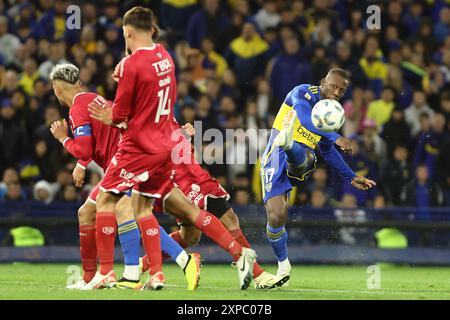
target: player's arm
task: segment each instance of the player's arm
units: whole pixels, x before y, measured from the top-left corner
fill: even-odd
[[[86,161],[80,160],[79,159],[72,173],[73,181],[75,186],[79,188],[81,188],[84,183],[84,181],[86,170],[87,165],[92,161],[90,160]]]
[[[367,190],[375,186],[376,184],[375,182],[362,176],[358,176],[353,172],[342,158],[340,154],[335,147],[333,142],[331,140],[323,139],[318,144],[319,149],[323,157],[327,164],[334,168],[346,181],[351,183],[355,188],[362,190]]]
[[[132,98],[133,98],[136,80],[136,76],[133,70],[130,59],[123,59],[121,64],[119,67],[119,78],[117,90],[115,98],[112,109],[112,120],[113,124],[118,124],[127,120],[129,114],[131,110]]]
[[[50,130],[53,136],[62,143],[65,148],[75,157],[80,160],[87,161],[91,159],[94,150],[91,126],[90,124],[86,124],[76,127],[73,133],[74,139],[69,138],[67,134],[68,130],[67,122],[65,120],[61,121],[55,121],[51,126]]]
[[[135,75],[129,64],[125,64],[127,60],[125,57],[116,67],[113,76],[114,80],[118,83],[115,99],[111,109],[107,103],[101,106],[94,102],[92,102],[87,106],[91,117],[107,125],[113,126],[124,127],[126,128],[126,122],[131,109],[132,98],[134,93],[135,79]]]

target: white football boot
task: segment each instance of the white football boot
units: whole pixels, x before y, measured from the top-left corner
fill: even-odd
[[[297,115],[296,111],[292,109],[287,112],[283,120],[283,125],[282,123],[283,128],[275,138],[274,140],[274,144],[284,149],[284,150],[288,150],[292,148],[293,144],[293,134],[294,124],[297,117]]]
[[[80,279],[76,282],[73,284],[68,285],[67,284],[66,289],[75,290],[81,290],[86,284],[86,283],[82,278]]]
[[[162,271],[159,272],[155,273],[154,275],[150,277],[144,285],[141,290],[143,291],[146,290],[160,290],[164,288],[165,277]]]
[[[263,290],[268,289],[273,289],[279,287],[283,285],[288,281],[290,276],[286,274],[280,276],[278,275],[274,275],[268,272],[264,271],[264,272],[254,279],[254,287],[257,289]]]
[[[98,289],[111,288],[115,286],[117,282],[115,274],[113,270],[111,270],[107,275],[103,275],[99,272],[97,272],[92,280],[87,284],[83,287],[82,286],[81,290],[94,290]]]
[[[236,265],[238,272],[239,283],[239,287],[242,291],[248,288],[252,280],[253,276],[253,269],[256,258],[256,252],[252,249],[243,247],[241,255],[239,259],[237,260]]]

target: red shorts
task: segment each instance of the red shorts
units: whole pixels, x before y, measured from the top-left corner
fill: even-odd
[[[111,192],[116,194],[128,192],[131,188],[135,192],[147,197],[158,198],[162,198],[171,191],[174,185],[173,179],[174,175],[174,165],[171,160],[171,151],[152,155],[137,153],[125,153],[119,150],[112,159],[100,184],[100,189],[104,192]]]
[[[94,204],[96,204],[96,200],[99,190],[99,185],[101,184],[101,180],[91,191],[89,195],[87,200]]]
[[[175,185],[180,188],[190,202],[194,204],[203,210],[207,210],[207,201],[208,197],[217,198],[224,198],[229,200],[230,196],[226,190],[215,180],[211,178],[199,184],[196,184],[195,181],[184,181],[179,185]],[[156,199],[153,206],[153,212],[164,212],[164,203],[165,199]]]

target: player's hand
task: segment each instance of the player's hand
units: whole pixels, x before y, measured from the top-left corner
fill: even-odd
[[[336,145],[339,146],[342,151],[352,153],[352,149],[351,142],[348,138],[343,137],[339,137],[335,142]]]
[[[77,165],[74,169],[72,174],[73,178],[74,185],[78,188],[81,188],[84,182],[85,174],[85,169],[84,169]]]
[[[95,119],[98,120],[107,125],[113,125],[112,116],[112,108],[107,104],[105,104],[101,106],[94,102],[92,102],[88,105],[88,109],[90,113],[90,116]]]
[[[351,182],[351,185],[356,188],[360,190],[367,190],[377,185],[376,184],[374,181],[364,177],[360,176],[356,176]]]
[[[186,123],[186,124],[182,126],[182,127],[189,136],[191,137],[195,135],[195,129],[193,125],[189,123]]]
[[[68,138],[67,131],[68,133],[68,128],[67,123],[65,119],[64,119],[61,121],[59,120],[52,123],[50,129],[50,130],[53,136],[62,143],[64,140]]]

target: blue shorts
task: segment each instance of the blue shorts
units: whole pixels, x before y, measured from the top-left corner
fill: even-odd
[[[299,176],[290,176],[288,170],[287,157],[285,152],[282,148],[273,146],[273,140],[275,136],[272,134],[267,145],[261,161],[261,172],[260,170],[262,187],[263,203],[265,204],[267,200],[281,194],[287,194],[292,190],[293,186],[296,186],[305,181],[311,173],[316,168],[316,157],[313,151],[310,149],[308,150],[314,154],[314,164]]]

